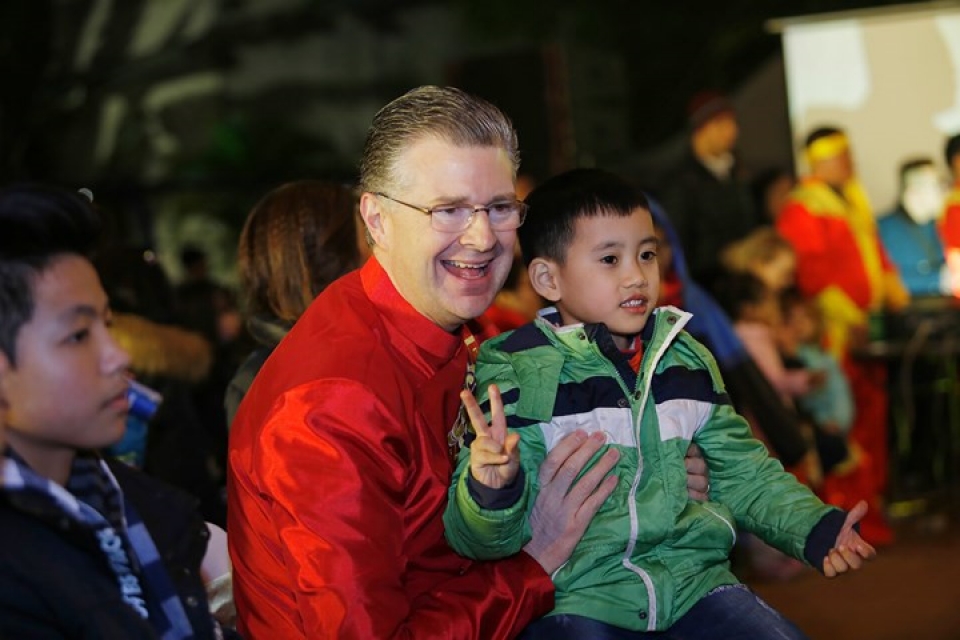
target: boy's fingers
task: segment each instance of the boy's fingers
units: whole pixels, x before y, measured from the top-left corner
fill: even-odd
[[[494,383],[488,386],[488,393],[490,405],[490,413],[491,417],[490,426],[492,436],[499,442],[504,442],[507,431],[502,399],[499,389]]]
[[[520,435],[516,433],[511,433],[506,436],[502,450],[511,458],[519,456],[519,447]]]
[[[843,526],[841,530],[841,534],[846,532],[852,530],[853,526],[861,520],[866,515],[868,508],[866,501],[860,500],[850,512],[848,513]]]
[[[460,392],[460,397],[472,425],[475,431],[478,436],[490,436],[490,429],[486,421],[484,414],[480,408],[473,394],[469,390],[465,389]]]
[[[497,466],[502,465],[505,461],[506,456],[501,452],[497,451],[479,450],[475,451],[471,450],[471,466],[475,468],[486,466]]]

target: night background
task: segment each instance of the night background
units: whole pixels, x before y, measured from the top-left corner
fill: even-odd
[[[409,89],[422,84],[454,84],[497,103],[513,120],[519,132],[523,172],[537,181],[578,165],[609,168],[645,188],[652,187],[686,147],[688,101],[708,88],[730,95],[740,119],[739,155],[747,171],[755,174],[775,166],[791,169],[797,144],[787,113],[781,37],[770,25],[775,20],[899,5],[958,4],[867,0],[731,0],[715,2],[464,0],[1,0],[0,17],[0,184],[34,180],[92,190],[105,222],[106,242],[157,262],[174,284],[184,279],[178,253],[193,244],[207,253],[213,278],[236,292],[236,245],[246,215],[261,196],[285,181],[315,178],[353,184],[368,125],[379,108]],[[816,638],[960,639],[959,538],[939,536],[949,523],[937,513],[903,535],[908,544],[884,550],[875,567],[852,579],[828,581],[811,570],[793,582],[761,584],[755,590],[806,629],[828,629]],[[950,399],[951,425],[960,425],[960,386],[935,390]],[[900,83],[894,83],[898,109],[911,98]],[[914,74],[926,87],[937,82]],[[954,428],[954,460],[960,437]],[[170,303],[152,300],[167,313]]]
[[[653,149],[677,146],[684,132],[687,102],[699,89],[712,88],[734,93],[761,67],[779,64],[780,36],[764,28],[769,19],[894,4],[872,1],[812,0],[661,3],[618,0],[531,2],[461,0],[453,2],[366,0],[6,0],[0,7],[0,58],[3,86],[0,102],[0,181],[31,179],[92,188],[116,238],[156,248],[176,278],[175,249],[191,237],[202,238],[221,277],[231,278],[233,249],[242,220],[258,196],[285,180],[317,176],[353,182],[366,127],[379,106],[419,83],[455,84],[493,100],[513,118],[519,130],[525,171],[537,180],[576,165],[606,166],[639,180]],[[782,105],[773,104],[770,112],[742,123],[746,137],[754,126],[788,137]]]

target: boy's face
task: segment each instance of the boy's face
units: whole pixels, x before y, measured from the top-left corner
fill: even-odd
[[[128,407],[126,372],[130,359],[108,333],[107,324],[109,317],[107,298],[96,272],[87,259],[67,254],[54,259],[47,268],[36,276],[33,285],[34,310],[31,319],[21,327],[16,340],[16,365],[0,352],[0,414],[8,443],[36,469],[44,469],[54,459],[69,459],[75,449],[104,447],[117,441],[123,435]]]
[[[565,324],[582,323],[605,323],[621,350],[627,348],[635,335],[642,330],[658,299],[660,278],[657,256],[658,244],[650,213],[638,207],[627,217],[604,215],[577,219],[573,241],[568,245],[564,265],[552,264],[555,287],[547,298],[555,303]]]

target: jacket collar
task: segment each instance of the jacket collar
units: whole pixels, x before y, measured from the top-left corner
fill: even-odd
[[[66,488],[34,472],[18,454],[9,447],[0,459],[0,491],[8,503],[18,510],[38,518],[49,521],[65,517],[83,528],[99,526],[105,522],[118,529],[124,529],[126,525],[122,507],[122,495],[119,485],[105,462],[93,453],[81,453],[76,456]]]
[[[380,313],[386,323],[395,329],[398,338],[412,343],[441,362],[449,361],[464,344],[464,340],[470,335],[464,326],[452,333],[448,332],[434,323],[414,308],[397,290],[386,271],[375,257],[371,257],[360,270],[360,277],[364,291]]]

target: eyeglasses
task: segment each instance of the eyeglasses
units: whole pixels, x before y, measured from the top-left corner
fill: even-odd
[[[430,208],[417,206],[397,199],[380,192],[373,194],[382,197],[430,216],[432,229],[443,232],[463,232],[469,227],[478,211],[486,211],[491,229],[498,231],[504,231],[515,230],[523,224],[528,208],[526,204],[517,200],[512,200],[496,202],[483,206],[467,205],[443,205]]]

